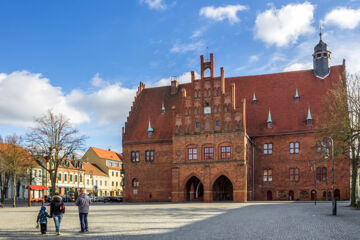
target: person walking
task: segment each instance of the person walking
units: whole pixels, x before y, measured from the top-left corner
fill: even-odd
[[[82,190],[81,188],[79,192],[80,194],[76,200],[75,205],[77,205],[78,206],[80,222],[81,230],[82,234],[84,232],[88,232],[88,223],[87,218],[89,211],[90,201],[91,203],[89,196],[83,192],[83,188]]]
[[[56,235],[60,235],[60,224],[62,219],[65,212],[65,206],[62,197],[58,194],[60,193],[55,193],[55,194],[52,199],[50,205],[50,215],[54,220],[56,231]]]
[[[41,206],[41,208],[38,214],[37,219],[37,224],[41,223],[40,224],[40,230],[42,234],[46,234],[47,230],[47,218],[50,218],[50,216],[47,211],[46,213],[46,208],[45,206]],[[37,227],[39,226],[38,224]]]

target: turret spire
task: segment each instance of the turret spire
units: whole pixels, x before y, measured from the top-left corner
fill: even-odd
[[[272,121],[270,108],[269,107],[268,118],[267,123],[267,127],[268,129],[272,129],[273,126]]]
[[[152,137],[154,131],[152,127],[151,126],[150,120],[149,118],[148,131],[147,129],[148,135],[148,137]]]
[[[312,120],[311,112],[310,109],[310,105],[308,108],[308,112],[306,120],[307,119],[308,120]]]
[[[269,107],[268,118],[267,122],[272,122],[271,116],[271,112]]]

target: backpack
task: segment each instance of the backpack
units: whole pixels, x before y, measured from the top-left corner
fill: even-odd
[[[63,202],[62,203],[60,206],[60,212],[64,214],[65,212],[65,206]]]

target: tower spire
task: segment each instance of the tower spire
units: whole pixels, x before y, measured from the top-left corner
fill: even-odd
[[[306,120],[307,119],[308,120],[312,120],[311,112],[310,109],[310,105],[308,108],[308,112]]]
[[[255,91],[253,94],[253,100],[252,98],[253,102],[255,102],[257,101],[257,99],[255,95]]]
[[[270,108],[269,107],[268,118],[267,123],[267,127],[268,129],[272,129],[273,126],[272,121]]]

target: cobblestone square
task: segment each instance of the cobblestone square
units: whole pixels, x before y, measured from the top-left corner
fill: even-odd
[[[0,239],[72,239],[76,238],[91,239],[204,239],[337,239],[360,239],[360,212],[347,207],[348,202],[339,202],[338,207],[338,216],[331,216],[331,202],[320,202],[315,207],[314,203],[306,202],[251,202],[249,203],[191,203],[173,204],[169,203],[117,204],[96,204],[91,206],[89,217],[89,233],[83,234],[79,233],[80,228],[77,208],[71,205],[67,206],[65,215],[61,224],[61,236],[57,237],[54,232],[54,225],[53,220],[49,219],[47,236],[42,236],[35,226],[36,217],[39,207],[4,208],[0,209]]]

